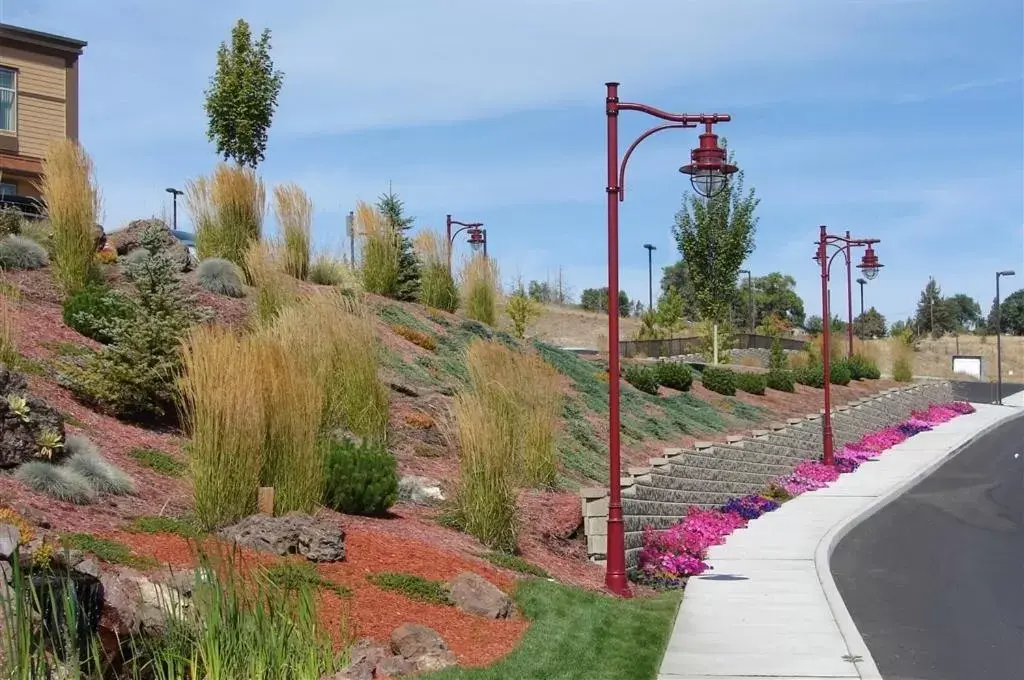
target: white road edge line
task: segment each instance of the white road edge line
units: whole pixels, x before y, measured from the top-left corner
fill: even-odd
[[[855,514],[848,517],[836,524],[821,540],[816,548],[814,561],[820,584],[824,592],[835,621],[851,655],[858,658],[854,663],[862,680],[884,680],[877,667],[838,590],[830,568],[830,560],[836,546],[851,530],[885,507],[986,434],[1014,419],[1024,416],[1024,410],[1006,406],[1007,414],[972,434],[968,439],[900,483]]]

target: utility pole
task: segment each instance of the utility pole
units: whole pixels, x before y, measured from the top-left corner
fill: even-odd
[[[355,240],[354,217],[354,212],[350,211],[346,217],[346,227],[350,242],[350,266],[355,266]]]

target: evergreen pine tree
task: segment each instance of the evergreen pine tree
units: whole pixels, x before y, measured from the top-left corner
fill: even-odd
[[[389,191],[378,198],[377,209],[397,232],[401,241],[401,253],[399,261],[399,275],[395,299],[402,301],[415,301],[419,298],[420,280],[420,263],[415,253],[412,241],[408,236],[408,232],[413,226],[414,218],[404,215],[404,203],[389,187]]]

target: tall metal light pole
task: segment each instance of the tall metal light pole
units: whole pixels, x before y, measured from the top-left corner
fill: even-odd
[[[172,230],[177,231],[177,198],[184,193],[184,192],[175,188],[169,187],[164,190],[172,195]]]
[[[483,223],[477,222],[467,223],[455,220],[449,213],[446,217],[447,252],[448,268],[450,273],[452,264],[452,256],[454,245],[454,240],[457,235],[463,231],[469,230],[470,244],[474,249],[480,245],[486,246],[485,232],[481,230]],[[453,225],[461,227],[453,233],[452,228]]]
[[[727,162],[726,151],[718,146],[718,137],[713,131],[713,124],[732,120],[728,114],[673,114],[643,104],[619,102],[617,82],[607,82],[606,87],[607,155],[608,299],[609,381],[609,508],[607,538],[606,587],[615,594],[628,597],[630,593],[626,572],[623,517],[621,504],[620,417],[620,366],[618,293],[619,289],[618,224],[618,203],[624,200],[625,171],[630,156],[640,143],[653,134],[667,129],[695,127],[698,123],[705,125],[705,131],[700,136],[699,147],[691,151],[691,162],[679,170],[690,176],[692,187],[699,195],[709,198],[716,196],[725,188],[729,176],[739,169]],[[638,111],[667,122],[648,129],[633,141],[619,162],[618,117],[621,111]]]
[[[350,244],[350,266],[355,266],[355,227],[354,220],[355,222],[354,211],[350,211],[346,217],[346,225],[347,235],[349,236]]]
[[[841,253],[848,262],[851,246],[865,246],[866,250],[858,267],[866,279],[873,280],[882,266],[879,262],[873,247],[880,239],[852,239],[848,236],[828,235],[826,226],[820,225],[820,240],[816,242],[817,252],[815,258],[821,270],[822,316],[823,320],[822,357],[824,388],[824,413],[822,417],[822,428],[823,450],[822,462],[826,465],[834,465],[833,444],[833,435],[831,421],[831,393],[830,372],[831,366],[830,347],[831,313],[829,301],[829,272],[833,259]],[[830,257],[828,250],[830,246],[835,249]]]
[[[852,281],[851,252],[850,240],[851,236],[849,230],[846,230],[845,235],[846,241],[845,254],[847,281],[848,323],[847,329],[848,349],[847,357],[852,359],[854,351],[853,340],[854,336],[853,329]]]
[[[756,316],[754,291],[752,281],[752,274],[750,270],[740,269],[737,274],[746,274],[748,287],[750,314],[750,333],[752,336],[755,332]]]
[[[996,271],[996,287],[995,314],[997,345],[997,403],[1002,406],[1002,380],[1001,357],[1001,311],[1000,288],[1000,278],[1004,276],[1014,276],[1016,272],[1012,270]]]
[[[857,278],[855,282],[859,284],[860,290],[860,314],[863,315],[864,313],[864,285],[868,282],[862,278]]]
[[[654,245],[647,243],[643,247],[648,250],[649,260],[649,302],[648,309],[653,311],[653,275],[652,252],[657,249]]]

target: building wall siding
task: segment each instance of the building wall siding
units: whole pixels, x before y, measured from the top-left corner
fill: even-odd
[[[42,158],[51,142],[65,137],[67,132],[67,80],[65,60],[59,57],[32,53],[14,48],[4,47],[0,49],[0,65],[17,70],[17,122],[18,156]]]

